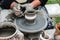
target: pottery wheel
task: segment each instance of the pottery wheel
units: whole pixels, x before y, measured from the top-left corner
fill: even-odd
[[[35,33],[40,31],[46,28],[47,24],[47,22],[46,18],[42,15],[37,15],[37,17],[35,21],[35,24],[29,25],[26,24],[26,22],[25,18],[16,18],[15,23],[19,29],[20,31],[28,33]]]

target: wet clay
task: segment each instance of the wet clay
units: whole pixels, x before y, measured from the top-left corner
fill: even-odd
[[[10,36],[15,33],[16,29],[12,27],[7,27],[9,26],[1,28],[0,29],[0,37],[6,37]]]

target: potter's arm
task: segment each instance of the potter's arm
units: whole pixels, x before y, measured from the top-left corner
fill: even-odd
[[[40,6],[44,6],[48,0],[35,0],[29,4],[34,8],[40,5]]]
[[[0,7],[7,9],[11,8],[16,4],[15,0],[0,0]],[[30,3],[32,7],[37,7],[39,5],[44,6],[48,0],[35,0]]]

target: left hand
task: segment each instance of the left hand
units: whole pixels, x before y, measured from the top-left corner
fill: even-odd
[[[32,11],[33,7],[29,4],[25,4],[21,6],[26,8],[25,9],[24,13],[28,11]]]
[[[14,6],[13,9],[14,14],[18,17],[22,17],[23,16],[23,12],[21,10],[21,6],[22,5],[18,4]]]

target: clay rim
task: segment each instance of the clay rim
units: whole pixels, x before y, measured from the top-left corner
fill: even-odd
[[[0,39],[7,39],[11,38],[16,35],[16,34],[18,30],[16,26],[14,26],[16,25],[10,22],[3,22],[6,23],[12,24],[12,26],[16,29],[15,33],[10,36],[4,37],[0,37]]]
[[[40,35],[40,39],[44,40],[48,40],[48,39],[43,38],[41,33]],[[47,33],[45,34],[49,36],[49,39],[50,39],[50,35],[48,34]]]

